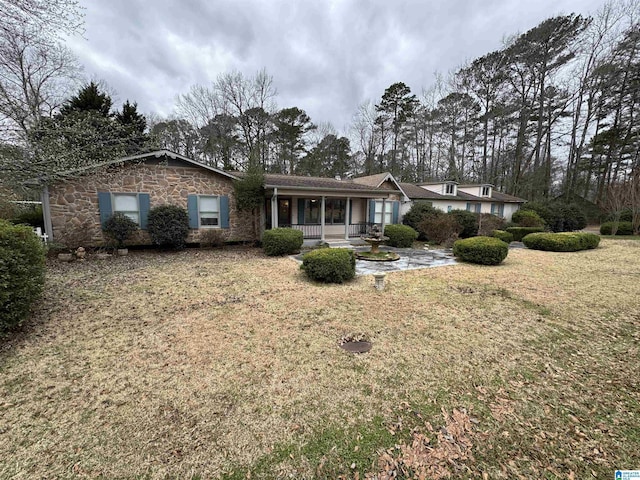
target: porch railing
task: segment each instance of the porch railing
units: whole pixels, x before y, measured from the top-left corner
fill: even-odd
[[[320,239],[322,235],[320,224],[305,224],[301,225],[295,224],[281,224],[280,227],[293,228],[303,232],[303,238],[308,239]],[[348,234],[349,238],[357,238],[368,233],[373,224],[369,222],[359,222],[348,225]],[[382,225],[378,224],[379,228]]]

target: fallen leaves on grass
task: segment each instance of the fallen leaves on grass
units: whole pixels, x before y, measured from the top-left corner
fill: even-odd
[[[452,409],[451,415],[443,408],[444,425],[436,432],[429,422],[425,422],[424,427],[426,433],[419,431],[413,433],[411,443],[397,446],[384,452],[379,459],[379,472],[366,474],[364,478],[372,480],[390,480],[398,478],[431,479],[436,480],[444,478],[449,478],[466,470],[465,463],[473,461],[473,444],[472,440],[476,434],[473,427],[472,419],[466,409]],[[438,441],[431,443],[434,434]]]

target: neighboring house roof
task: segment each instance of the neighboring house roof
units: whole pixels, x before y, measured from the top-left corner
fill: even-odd
[[[420,186],[408,183],[400,183],[401,186],[406,195],[411,199],[442,199],[453,198],[450,196],[444,196],[435,192],[430,191],[421,187]]]
[[[464,192],[458,191],[456,196],[448,195],[442,195],[428,190],[420,186],[408,183],[400,183],[403,190],[409,198],[417,200],[421,199],[434,200],[452,200],[477,202],[482,201],[495,201],[507,203],[524,203],[527,201],[517,197],[492,190],[492,197],[480,197]],[[445,183],[447,182],[439,182],[439,184]],[[429,185],[433,185],[437,183],[432,183]],[[477,185],[468,185],[472,187]]]

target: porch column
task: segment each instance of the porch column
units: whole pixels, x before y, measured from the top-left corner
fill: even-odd
[[[321,199],[321,213],[320,211],[321,221],[320,225],[321,227],[321,241],[325,241],[325,196],[322,196]]]
[[[345,240],[349,240],[349,232],[350,220],[349,216],[350,208],[350,204],[351,200],[350,197],[347,197],[345,207]]]
[[[45,230],[45,232],[48,236],[47,241],[52,242],[54,241],[53,232],[51,214],[49,196],[48,186],[44,186],[44,187],[41,193],[41,198],[43,214],[43,218]]]
[[[385,228],[385,224],[386,208],[386,199],[383,199],[382,202],[382,209],[381,228],[381,232],[383,233]]]
[[[277,192],[277,188],[274,188],[273,194],[271,200],[271,217],[272,229],[277,228],[278,228],[278,209]]]

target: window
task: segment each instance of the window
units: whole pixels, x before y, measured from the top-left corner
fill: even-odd
[[[140,225],[140,214],[138,196],[137,194],[113,194],[113,213],[120,212],[127,216],[137,224]]]
[[[481,211],[481,203],[467,203],[467,205],[466,210],[469,211],[477,213],[480,213]]]
[[[450,195],[455,195],[455,184],[449,183],[445,185],[445,194]]]
[[[304,203],[304,224],[320,224],[320,214],[321,200],[317,199],[306,199]]]
[[[496,215],[502,217],[504,217],[504,206],[505,205],[501,204],[492,203],[491,206],[491,214]]]
[[[219,204],[219,198],[216,196],[198,196],[199,225],[203,227],[215,227],[219,226],[220,211]]]
[[[375,201],[375,210],[374,223],[378,224],[382,224],[382,219],[383,201]],[[385,206],[385,219],[384,224],[392,224],[393,214],[393,207],[391,202],[387,202]]]
[[[326,199],[325,204],[325,224],[345,224],[345,213],[346,201],[342,199]]]
[[[489,197],[491,192],[491,187],[489,186],[482,186],[482,190],[481,196]]]
[[[447,207],[447,212],[451,212],[452,211],[452,207],[453,206],[449,205]]]

